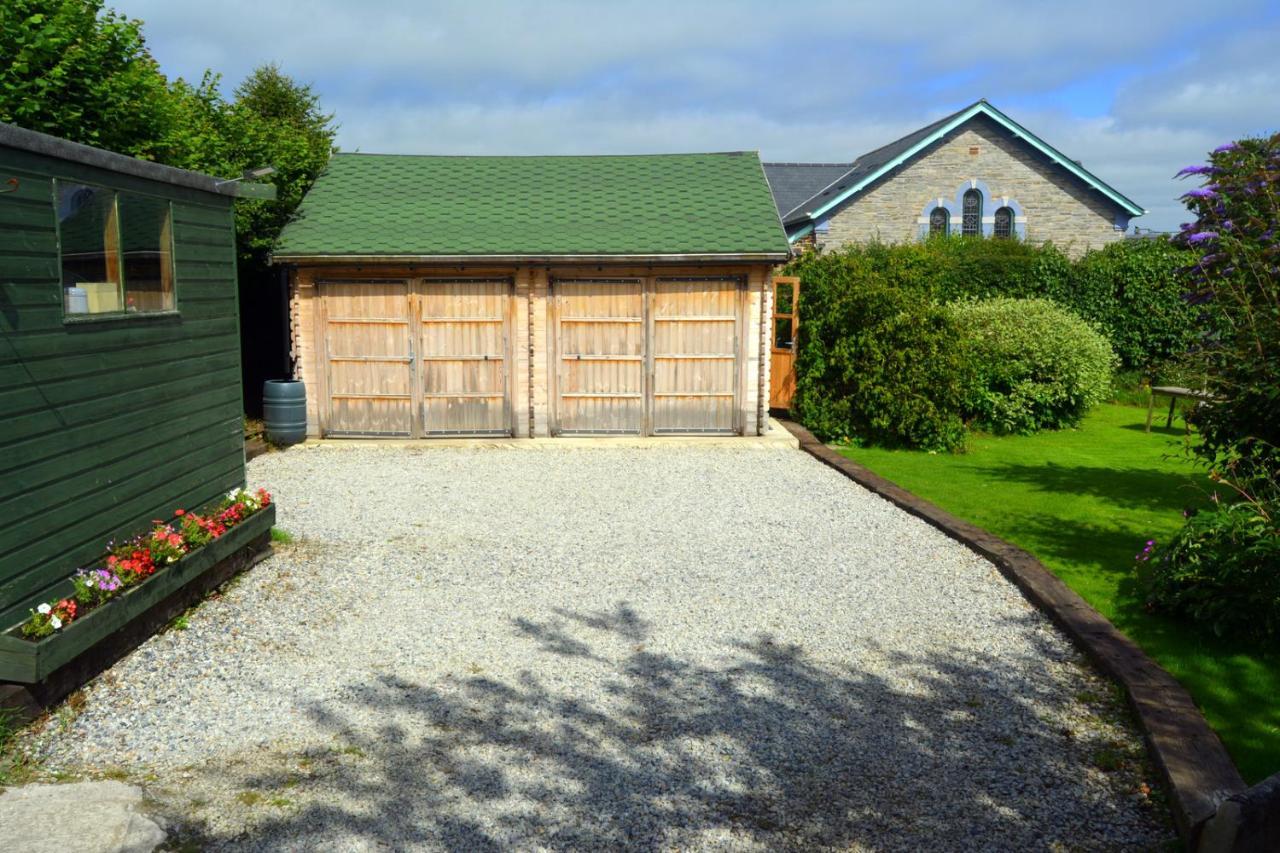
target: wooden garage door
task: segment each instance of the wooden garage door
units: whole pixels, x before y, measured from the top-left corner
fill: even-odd
[[[413,374],[409,305],[409,284],[403,281],[326,282],[319,284],[324,303],[324,327],[328,366],[327,383],[329,402],[327,433],[338,435],[409,436],[412,429]]]
[[[422,385],[423,429],[425,435],[472,435],[509,434],[511,419],[508,398],[509,305],[511,280],[470,280],[425,280],[422,285],[419,320],[421,345],[418,349]]]
[[[558,432],[574,434],[641,433],[645,408],[645,331],[642,281],[637,279],[556,281],[557,412]]]
[[[733,433],[736,428],[736,395],[738,366],[738,281],[731,279],[659,279],[655,282],[652,303],[651,347],[653,364],[652,423],[654,433]]]

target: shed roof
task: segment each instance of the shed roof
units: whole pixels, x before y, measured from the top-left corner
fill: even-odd
[[[551,257],[758,256],[764,259],[784,259],[790,250],[756,152],[699,154],[583,156],[460,156],[336,154],[304,199],[296,219],[284,229],[273,256],[279,261],[333,257]]]
[[[58,137],[0,122],[0,145],[158,182],[191,188],[224,196],[274,200],[276,192],[274,185],[220,179],[201,173],[177,168],[74,142]]]

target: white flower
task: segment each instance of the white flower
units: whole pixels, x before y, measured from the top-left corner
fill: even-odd
[[[48,615],[51,611],[51,606],[47,603],[43,603],[38,606],[37,611],[41,614]]]
[[[54,630],[57,630],[61,628],[63,624],[60,618],[53,616],[50,621],[50,623]]]

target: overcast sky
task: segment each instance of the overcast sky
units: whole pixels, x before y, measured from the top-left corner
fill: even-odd
[[[1009,2],[719,2],[715,0],[413,2],[409,0],[217,0],[108,0],[108,6],[143,20],[150,47],[166,74],[197,80],[206,67],[222,73],[228,92],[256,65],[273,61],[298,80],[311,83],[341,125],[338,141],[343,150],[452,154],[617,153],[758,150],[766,160],[845,162],[983,96],[1150,211],[1135,224],[1167,231],[1186,219],[1172,174],[1225,140],[1280,129],[1280,4],[1277,0]]]

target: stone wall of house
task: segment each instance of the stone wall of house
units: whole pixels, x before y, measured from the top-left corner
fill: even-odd
[[[922,156],[885,177],[829,218],[829,231],[816,234],[818,246],[830,250],[846,244],[879,239],[887,243],[919,239],[922,214],[933,198],[952,200],[971,179],[983,182],[991,193],[982,214],[991,218],[1002,196],[1018,202],[1025,218],[1025,239],[1037,243],[1052,242],[1073,256],[1124,238],[1124,232],[1115,227],[1117,207],[1103,195],[1047,161],[1044,156],[985,117],[978,117],[943,139]],[[953,232],[960,228],[959,216],[952,216]]]

